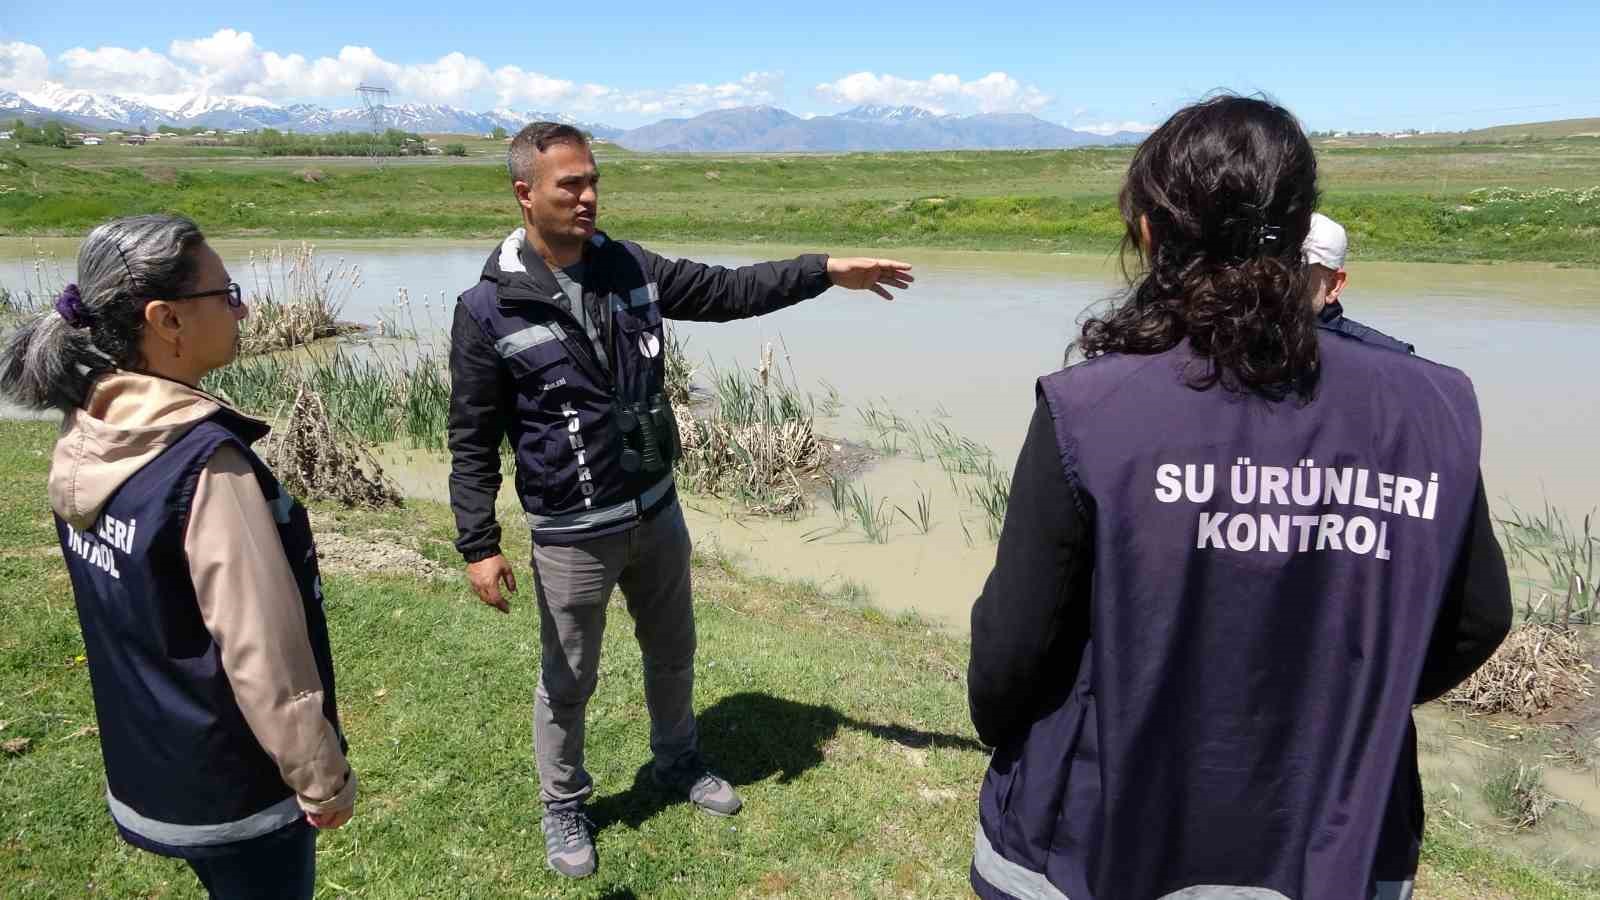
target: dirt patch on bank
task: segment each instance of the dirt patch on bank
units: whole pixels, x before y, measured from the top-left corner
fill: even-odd
[[[320,566],[326,572],[357,575],[408,575],[427,579],[448,577],[452,572],[449,568],[426,557],[413,546],[408,546],[407,537],[402,532],[386,530],[373,531],[360,535],[350,535],[336,531],[336,522],[327,516],[314,514],[311,518]]]
[[[390,541],[353,537],[336,533],[320,533],[315,537],[320,566],[325,571],[347,574],[407,574],[422,578],[440,578],[448,574],[443,566],[425,557],[415,550]]]

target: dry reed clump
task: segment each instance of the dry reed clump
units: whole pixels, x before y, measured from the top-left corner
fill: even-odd
[[[359,327],[340,321],[339,316],[345,302],[363,283],[359,267],[347,266],[342,258],[332,267],[323,264],[316,255],[314,244],[304,243],[287,253],[280,247],[259,256],[253,251],[249,258],[253,284],[250,296],[251,314],[241,325],[240,352],[247,355],[291,349],[323,339],[359,331]]]
[[[1443,702],[1473,714],[1514,713],[1527,718],[1551,709],[1562,697],[1583,698],[1590,696],[1592,667],[1586,659],[1579,641],[1572,630],[1529,621],[1514,629],[1494,655],[1464,683],[1444,696]]]
[[[686,405],[673,408],[679,423],[683,470],[689,482],[697,489],[713,494],[730,493],[743,498],[753,513],[785,516],[803,509],[810,491],[801,480],[821,474],[828,458],[821,441],[816,437],[809,418],[734,424],[716,415],[698,419]]]
[[[357,439],[335,431],[321,394],[302,383],[298,388],[287,422],[260,444],[260,453],[288,493],[306,500],[330,500],[348,507],[373,509],[402,506],[402,500],[398,491],[386,477],[381,466]]]
[[[731,494],[756,514],[789,515],[806,508],[811,491],[803,481],[821,478],[829,456],[814,431],[811,406],[775,372],[770,343],[764,350],[762,364],[753,375],[736,371],[716,376],[717,396],[706,413],[698,416],[688,402],[688,382],[692,371],[683,359],[681,343],[668,339],[668,370],[682,373],[668,381],[681,387],[671,392],[682,452],[677,474],[694,489],[715,495]]]

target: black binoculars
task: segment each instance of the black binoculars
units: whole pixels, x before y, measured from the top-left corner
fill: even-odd
[[[625,472],[636,473],[641,471],[653,473],[668,471],[680,454],[679,436],[673,411],[660,393],[650,397],[648,403],[636,402],[618,406],[616,412],[617,426],[623,437],[624,448],[620,456],[620,465]]]

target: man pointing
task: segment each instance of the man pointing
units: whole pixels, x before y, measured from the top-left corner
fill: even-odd
[[[839,287],[870,290],[887,300],[913,281],[909,265],[889,260],[808,255],[732,269],[661,257],[631,242],[613,240],[596,229],[600,175],[584,134],[569,126],[541,121],[524,128],[511,143],[508,166],[522,221],[490,254],[477,284],[459,297],[452,328],[449,443],[452,454],[451,501],[469,579],[481,601],[506,613],[516,577],[502,554],[494,504],[501,484],[500,445],[509,439],[516,459],[516,488],[532,534],[534,583],[540,616],[542,667],[534,704],[534,736],[548,863],[561,875],[583,878],[597,867],[590,825],[582,810],[594,787],[583,763],[585,710],[596,684],[608,596],[620,585],[641,647],[656,780],[710,814],[733,815],[742,803],[730,784],[710,771],[699,754],[692,698],[695,637],[690,581],[690,540],[674,488],[672,465],[680,449],[671,407],[664,395],[663,318],[722,321],[763,315]]]

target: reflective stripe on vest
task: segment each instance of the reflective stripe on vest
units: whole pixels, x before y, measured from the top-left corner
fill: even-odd
[[[117,799],[108,790],[106,797],[111,814],[118,824],[130,831],[153,841],[176,847],[210,846],[236,842],[253,838],[273,832],[297,820],[302,814],[296,799],[291,796],[261,811],[236,821],[204,825],[187,825],[163,822],[145,817]]]
[[[593,529],[635,518],[665,497],[674,485],[673,477],[670,473],[635,499],[602,508],[551,516],[527,514],[527,520],[531,530],[547,534],[556,533],[568,533]]]
[[[985,882],[1018,900],[1068,900],[1067,895],[1055,887],[1044,874],[1030,870],[1000,855],[992,846],[980,822],[976,830],[973,866]]]
[[[1045,875],[1026,868],[1000,855],[992,846],[980,823],[976,832],[973,865],[977,872],[989,885],[1020,900],[1068,900],[1067,896],[1050,882]],[[1287,900],[1282,893],[1266,888],[1217,885],[1196,885],[1165,895],[1158,900]],[[1412,900],[1414,881],[1401,881],[1379,881],[1372,900]]]
[[[613,294],[610,299],[610,308],[612,312],[620,312],[625,310],[646,307],[659,301],[658,286],[656,282],[650,282],[643,286],[630,289],[626,295]]]
[[[496,350],[502,358],[508,358],[528,349],[551,341],[564,339],[565,334],[559,323],[533,325],[506,336],[495,342]]]

